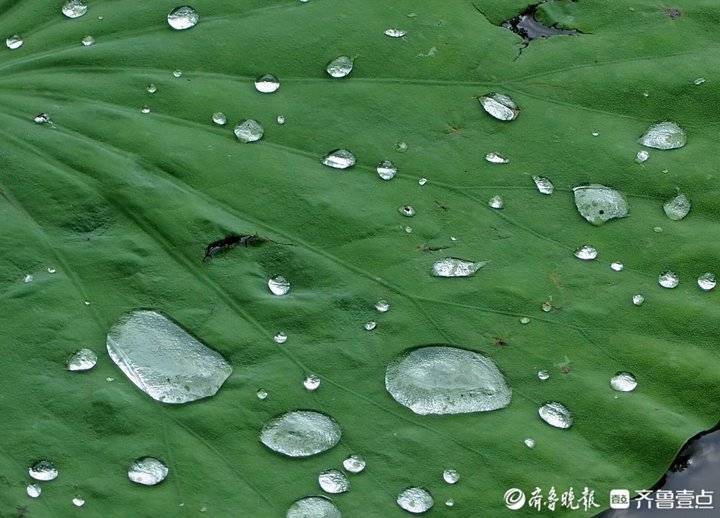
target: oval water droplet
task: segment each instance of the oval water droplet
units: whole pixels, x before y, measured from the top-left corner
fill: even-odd
[[[443,472],[443,479],[446,483],[450,484],[454,484],[458,482],[460,478],[459,474],[456,470],[447,468]]]
[[[337,507],[329,500],[323,497],[312,496],[303,498],[296,501],[291,505],[286,514],[286,518],[341,518],[341,513]]]
[[[40,496],[42,491],[41,487],[38,483],[27,484],[26,491],[27,495],[32,498],[36,498]]]
[[[611,378],[610,383],[611,387],[615,390],[621,392],[629,392],[633,391],[637,387],[637,383],[636,379],[634,375],[628,372],[618,372]]]
[[[449,346],[437,345],[418,348],[403,354],[390,363],[386,370],[385,385],[387,390],[395,400],[420,415],[435,414],[451,414],[492,411],[507,406],[511,399],[511,391],[502,374],[491,359],[476,352]]]
[[[349,150],[343,149],[337,149],[332,151],[323,159],[322,163],[329,167],[337,169],[346,169],[355,165],[356,161],[355,156]]]
[[[150,113],[151,111],[150,107],[146,105],[145,105],[141,107],[141,113],[146,114]]]
[[[216,124],[217,125],[225,125],[227,122],[227,118],[225,114],[221,112],[214,112],[212,116],[212,122]]]
[[[356,474],[361,472],[365,469],[366,465],[366,461],[363,457],[359,455],[354,454],[349,456],[343,460],[343,468],[347,471],[351,473]]]
[[[521,324],[526,325],[530,323],[530,318],[526,317],[521,317],[519,320]]]
[[[287,341],[288,337],[286,333],[284,332],[278,332],[278,333],[274,335],[273,339],[276,343],[281,344],[285,343]]]
[[[378,176],[382,179],[387,181],[393,179],[397,172],[397,168],[390,160],[384,160],[379,163],[376,169]]]
[[[495,152],[491,152],[491,153],[486,154],[485,158],[487,162],[495,164],[506,164],[510,162],[510,160],[503,156]]]
[[[261,442],[270,449],[278,453],[291,457],[305,457],[313,455],[329,450],[339,442],[342,434],[340,426],[330,417],[318,412],[306,410],[296,410],[281,415],[272,419],[263,426],[260,437]]]
[[[246,119],[234,127],[234,133],[239,141],[246,143],[250,143],[258,141],[263,137],[264,130],[261,124],[257,121],[253,119]]]
[[[532,176],[533,180],[539,192],[546,195],[551,195],[554,191],[554,186],[551,181],[547,178],[538,176]]]
[[[685,146],[687,139],[685,131],[676,123],[668,121],[664,121],[653,125],[649,127],[645,134],[641,137],[640,142],[644,146],[657,149],[664,150],[676,149]]]
[[[86,36],[82,38],[81,43],[83,46],[89,47],[87,46],[92,46],[95,42],[95,40],[93,36],[87,35]]]
[[[375,305],[375,309],[379,312],[384,313],[390,310],[390,305],[386,300],[382,299],[378,301],[377,301]]]
[[[80,17],[87,13],[88,7],[86,3],[82,0],[70,0],[64,4],[62,8],[62,13],[67,17],[72,19]]]
[[[670,271],[665,271],[659,275],[658,280],[659,285],[664,288],[672,289],[678,286],[679,282],[679,278],[674,272]]]
[[[347,76],[351,73],[354,64],[352,59],[347,56],[340,56],[329,62],[326,68],[326,72],[333,78],[343,78]]]
[[[507,95],[499,93],[490,93],[480,98],[479,100],[484,110],[491,116],[502,121],[511,121],[517,118],[519,114],[519,110],[515,102]]]
[[[23,45],[24,41],[19,35],[15,35],[8,37],[6,40],[6,45],[10,50],[14,50],[19,48]]]
[[[304,379],[303,383],[304,387],[309,391],[314,391],[318,389],[321,383],[320,379],[317,375],[311,374]]]
[[[269,279],[267,284],[269,289],[273,295],[279,296],[283,296],[287,294],[290,290],[291,286],[290,282],[280,275],[278,275]]]
[[[622,271],[624,269],[624,265],[622,262],[616,261],[611,263],[610,267],[613,271],[618,272]]]
[[[398,496],[396,501],[399,506],[404,510],[414,514],[420,514],[428,511],[434,504],[432,496],[426,489],[418,487],[411,487],[402,491]]]
[[[398,210],[401,214],[407,217],[411,217],[415,216],[416,213],[415,208],[409,205],[403,205],[405,206],[401,206]]]
[[[72,371],[86,371],[91,369],[97,364],[97,356],[91,349],[83,348],[74,353],[67,362],[67,370]]]
[[[633,304],[637,306],[641,306],[644,303],[645,299],[643,295],[641,294],[637,294],[633,295],[632,300]]]
[[[189,6],[180,6],[171,10],[167,16],[167,21],[171,28],[175,30],[185,30],[193,27],[199,22],[199,15],[195,9]]]
[[[579,213],[589,222],[595,225],[600,225],[612,219],[623,218],[627,216],[628,212],[628,205],[624,196],[618,191],[600,184],[589,184],[591,185],[579,186],[573,189],[576,207]]]
[[[266,74],[257,78],[254,84],[257,91],[263,93],[273,93],[277,91],[280,87],[280,82],[274,75],[270,74]]]
[[[85,504],[85,499],[78,497],[74,497],[72,500],[73,505],[76,507],[83,507]]]
[[[474,275],[478,270],[486,265],[486,262],[474,262],[452,257],[449,257],[436,261],[433,265],[431,272],[433,276],[446,278],[453,277],[468,277]]]
[[[548,380],[550,377],[550,375],[548,371],[544,370],[540,370],[539,372],[538,370],[537,376],[539,380],[544,381]]]
[[[35,480],[42,481],[50,481],[56,479],[60,473],[53,463],[47,460],[41,460],[34,463],[28,470],[29,476]]]
[[[664,211],[668,218],[675,221],[681,220],[688,215],[691,209],[691,203],[685,194],[681,193],[666,202],[663,206]]]
[[[157,485],[165,479],[169,471],[166,465],[161,461],[153,457],[143,457],[134,461],[128,470],[128,478],[133,482],[142,485],[150,486]]]
[[[406,31],[401,29],[395,28],[389,28],[384,31],[385,35],[392,38],[399,38],[404,37],[407,33]]]
[[[574,253],[575,257],[582,260],[593,260],[597,258],[598,253],[596,248],[591,245],[585,245],[577,249]]]
[[[332,494],[338,494],[346,492],[350,489],[350,483],[345,474],[338,470],[334,469],[329,469],[319,474],[318,478],[318,482],[323,491]]]
[[[709,291],[715,288],[716,284],[716,277],[712,272],[708,272],[698,276],[697,283],[700,289],[704,291]]]
[[[571,427],[574,420],[571,413],[563,404],[556,402],[550,402],[543,405],[539,408],[538,413],[542,420],[551,426],[562,429],[566,429]]]
[[[503,209],[504,205],[504,202],[502,197],[498,195],[494,195],[489,201],[488,204],[490,208],[497,209]]]

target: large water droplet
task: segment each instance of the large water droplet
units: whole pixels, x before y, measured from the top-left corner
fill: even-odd
[[[70,0],[64,4],[62,8],[62,13],[67,17],[71,19],[81,17],[87,13],[88,7],[86,3],[82,0]]]
[[[39,481],[50,481],[56,479],[59,473],[58,470],[53,463],[47,460],[40,460],[31,466],[28,471],[30,477]]]
[[[181,6],[173,9],[167,16],[167,20],[170,27],[176,30],[185,30],[193,27],[199,22],[199,16],[196,10],[189,6]]]
[[[591,245],[585,245],[577,249],[574,253],[575,257],[582,260],[593,260],[597,257],[598,253],[596,248]]]
[[[337,494],[347,492],[350,488],[350,483],[346,476],[341,471],[334,469],[329,469],[319,474],[318,478],[318,482],[323,491],[332,494]]]
[[[483,108],[488,114],[497,119],[503,121],[511,121],[518,117],[519,110],[514,101],[507,95],[499,93],[491,93],[480,98],[479,100]]]
[[[329,167],[337,169],[346,169],[355,165],[356,161],[355,156],[349,150],[343,149],[336,149],[328,154],[323,160],[323,164]]]
[[[326,70],[329,75],[334,78],[342,78],[348,76],[351,72],[353,68],[353,61],[350,57],[346,56],[339,56],[327,64]]]
[[[640,138],[640,143],[647,147],[663,150],[669,150],[683,147],[686,143],[687,139],[685,131],[680,126],[673,122],[665,121],[650,126],[644,135]]]
[[[679,278],[674,272],[670,271],[665,271],[659,275],[658,280],[659,285],[664,288],[672,289],[678,286],[679,282]]]
[[[154,399],[166,403],[185,403],[214,395],[232,372],[232,367],[215,351],[207,347],[165,316],[154,311],[144,310],[137,310],[118,320],[112,327],[107,336],[107,350],[112,359],[129,379],[140,389]]]
[[[67,362],[67,370],[72,371],[86,371],[91,369],[97,364],[97,356],[91,349],[83,348],[74,353]]]
[[[6,40],[6,45],[10,50],[14,50],[19,48],[23,45],[24,41],[19,35],[15,35],[8,37]]]
[[[507,406],[511,399],[511,392],[502,374],[491,359],[473,351],[447,346],[428,346],[413,350],[398,357],[387,367],[385,379],[386,388],[395,400],[420,415],[435,414],[452,414],[491,411]]]
[[[291,289],[291,285],[289,281],[282,276],[278,275],[268,280],[268,287],[272,294],[279,296],[283,296],[287,294]]]
[[[704,291],[709,291],[715,288],[716,284],[716,277],[712,272],[708,272],[703,274],[698,277],[697,282],[698,286]]]
[[[338,443],[342,434],[340,426],[330,417],[319,412],[304,410],[299,410],[286,413],[274,418],[264,425],[260,437],[261,442],[273,451],[292,457],[304,457],[314,455],[328,450]]]
[[[397,496],[397,504],[404,510],[414,514],[420,514],[429,510],[435,504],[431,495],[426,489],[416,487],[412,487],[404,490]]]
[[[626,217],[628,212],[628,205],[626,199],[620,192],[600,184],[591,184],[584,186],[578,186],[573,189],[576,206],[579,212],[586,220],[595,225],[600,225],[611,219]]]
[[[365,469],[366,465],[365,459],[361,456],[353,454],[349,456],[343,460],[343,468],[348,472],[356,474],[361,472]]]
[[[454,484],[458,482],[460,478],[459,474],[456,470],[452,469],[445,469],[443,472],[443,479],[446,483],[450,484]]]
[[[250,143],[258,141],[263,137],[264,129],[260,123],[253,119],[246,119],[239,124],[234,128],[234,132],[238,140],[244,143]]]
[[[554,191],[554,186],[551,181],[547,178],[538,176],[533,176],[533,180],[539,192],[546,195],[551,195]]]
[[[280,83],[278,79],[274,76],[270,74],[266,74],[257,78],[254,84],[257,91],[263,93],[273,93],[277,91],[280,87]]]
[[[498,195],[495,195],[490,199],[488,203],[489,207],[493,208],[494,209],[503,209],[504,205],[504,202],[502,197]]]
[[[407,33],[406,31],[401,29],[395,28],[389,28],[384,31],[385,35],[389,37],[395,38],[399,38],[404,37]]]
[[[314,496],[300,499],[296,501],[291,505],[286,514],[286,518],[341,518],[341,512],[331,501],[323,497],[318,497]]]
[[[27,495],[32,498],[36,498],[40,496],[42,491],[42,490],[40,485],[36,483],[31,483],[33,484],[28,484],[26,488]]]
[[[384,160],[378,164],[376,170],[379,177],[384,180],[391,180],[395,176],[397,172],[397,168],[390,160]]]
[[[644,302],[645,301],[645,297],[641,294],[637,294],[633,295],[632,300],[633,304],[637,306],[641,306]]]
[[[678,221],[684,218],[691,211],[691,203],[685,194],[679,194],[666,202],[663,206],[664,211],[668,218],[672,220]]]
[[[495,152],[491,152],[491,153],[486,154],[485,158],[487,162],[495,164],[506,164],[510,162],[510,160],[499,154]]]
[[[128,470],[128,477],[131,481],[141,485],[152,486],[158,484],[164,480],[168,473],[168,469],[166,465],[158,459],[151,457],[143,457],[134,461]]]
[[[466,277],[474,275],[479,269],[485,266],[488,262],[474,262],[456,258],[448,257],[437,261],[433,264],[432,271],[432,275],[438,277]]]
[[[288,337],[286,333],[281,331],[274,335],[273,339],[276,343],[281,344],[285,343],[287,341]]]
[[[550,402],[541,406],[538,411],[540,418],[551,426],[558,428],[565,429],[570,428],[573,423],[573,418],[571,413],[563,404],[556,402]]]
[[[386,300],[382,299],[376,302],[375,307],[375,308],[378,312],[383,313],[387,312],[390,308],[390,305]]]
[[[634,375],[628,372],[619,372],[611,378],[610,383],[612,389],[622,392],[628,392],[633,391],[637,387],[637,383],[636,379]]]
[[[311,374],[307,376],[303,382],[304,387],[309,391],[314,391],[318,389],[321,383],[320,379],[316,374]]]
[[[622,262],[616,261],[611,263],[610,267],[613,271],[618,272],[622,271],[624,269],[624,265]]]

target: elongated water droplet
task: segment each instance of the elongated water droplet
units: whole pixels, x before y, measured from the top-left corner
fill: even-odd
[[[491,359],[473,351],[447,346],[428,346],[412,350],[400,356],[388,365],[385,378],[385,386],[394,399],[417,414],[452,414],[491,411],[507,406],[511,399],[511,391],[506,383],[505,378]]]
[[[446,483],[450,484],[454,484],[458,482],[460,478],[459,474],[456,470],[452,469],[445,469],[443,472],[443,479]]]
[[[571,413],[563,404],[556,402],[550,402],[541,406],[538,411],[540,418],[551,426],[558,428],[565,429],[570,428],[573,423],[573,418]]]
[[[502,197],[498,195],[495,195],[490,199],[488,203],[489,207],[493,208],[494,209],[503,209],[504,205],[504,202]]]
[[[254,84],[257,91],[263,93],[273,93],[277,91],[280,87],[280,81],[274,76],[270,74],[266,74],[257,78]]]
[[[347,76],[351,73],[354,64],[352,59],[347,56],[340,56],[329,62],[326,68],[326,72],[333,78],[343,78]]]
[[[332,418],[322,413],[305,410],[296,410],[281,415],[272,419],[264,425],[260,437],[261,442],[270,449],[281,454],[292,457],[305,457],[313,455],[329,450],[339,442],[342,434],[340,427]]]
[[[491,152],[491,153],[486,154],[485,158],[487,162],[495,164],[506,164],[510,162],[510,160],[499,154],[495,152]]]
[[[633,391],[637,387],[637,383],[636,379],[634,375],[628,372],[619,372],[611,378],[610,383],[612,389],[622,392],[628,392]]]
[[[74,353],[67,363],[67,370],[72,371],[86,371],[91,369],[97,364],[97,356],[91,349],[84,348]]]
[[[8,37],[6,40],[6,45],[10,50],[14,50],[19,48],[23,45],[24,41],[19,35],[15,35]]]
[[[395,38],[399,38],[404,37],[407,33],[406,31],[401,29],[395,28],[389,28],[384,31],[385,35],[389,37]]]
[[[73,505],[76,507],[83,507],[85,504],[85,499],[78,497],[74,497],[72,500]]]
[[[251,143],[260,140],[263,136],[264,130],[261,124],[255,120],[251,119],[246,119],[240,123],[234,128],[234,132],[238,140],[244,143]]]
[[[574,253],[575,257],[582,260],[593,260],[597,257],[598,253],[596,248],[591,245],[585,245],[577,249]]]
[[[363,457],[359,455],[354,454],[349,456],[343,460],[343,468],[348,472],[356,474],[361,472],[365,469],[366,465],[366,461]]]
[[[157,312],[148,310],[137,310],[119,319],[112,327],[107,336],[107,349],[111,358],[132,383],[155,400],[174,404],[185,403],[214,395],[232,372],[232,368],[220,354],[204,345],[175,323]]]
[[[533,176],[533,180],[539,192],[546,195],[551,195],[554,191],[554,186],[550,180],[544,177],[537,176]]]
[[[135,483],[148,486],[152,486],[160,483],[165,479],[169,471],[166,465],[161,461],[153,457],[143,457],[134,461],[128,470],[128,478]]]
[[[148,93],[153,94],[157,92],[157,90],[158,90],[156,85],[152,83],[151,83],[147,85],[146,90]]]
[[[312,496],[303,498],[296,501],[291,505],[286,514],[286,518],[341,518],[341,512],[331,501],[323,497]]]
[[[70,0],[64,4],[62,8],[62,13],[67,17],[72,19],[80,17],[87,13],[88,7],[86,3],[82,0]]]
[[[540,370],[539,372],[538,370],[537,376],[539,380],[544,381],[548,380],[550,377],[550,375],[548,371],[544,370]]]
[[[286,333],[284,332],[278,332],[278,333],[274,335],[273,339],[276,343],[281,344],[285,343],[287,341],[288,337]]]
[[[638,151],[636,155],[635,160],[637,163],[643,163],[649,159],[649,152],[645,150],[640,150],[642,151]]]
[[[212,121],[216,124],[221,126],[226,124],[227,123],[227,119],[224,113],[220,112],[214,112],[212,116]]]
[[[452,257],[448,257],[437,261],[433,264],[431,275],[438,277],[468,277],[473,275],[481,268],[485,266],[488,262],[474,262]]]
[[[698,85],[700,85],[706,82],[706,79],[702,77],[699,77],[694,80],[693,79],[693,84]]]
[[[411,487],[402,491],[398,496],[396,502],[404,510],[414,514],[420,514],[428,511],[435,504],[431,495],[426,489],[418,487]]]
[[[379,312],[384,313],[390,310],[390,305],[386,300],[382,299],[378,301],[377,301],[375,305],[375,309]]]
[[[664,288],[672,289],[678,286],[679,282],[679,278],[674,272],[670,271],[665,271],[659,275],[658,280],[659,285]]]
[[[84,37],[83,37],[81,41],[81,44],[86,47],[91,46],[95,43],[95,40],[93,36],[88,35]]]
[[[618,272],[622,271],[624,269],[624,265],[622,262],[616,261],[611,263],[610,267],[613,271]]]
[[[338,494],[346,492],[350,489],[350,483],[345,474],[338,470],[334,469],[329,469],[319,474],[318,478],[318,482],[323,491],[332,494]]]
[[[290,282],[280,275],[268,279],[268,287],[272,294],[278,296],[283,296],[287,294],[290,290],[291,286]]]
[[[53,463],[47,460],[40,460],[32,465],[28,470],[29,476],[35,480],[42,481],[50,481],[56,479],[59,473],[58,470]]]
[[[697,282],[698,286],[704,291],[709,291],[715,288],[716,284],[716,277],[712,272],[708,272],[703,274],[698,277]]]
[[[627,217],[628,211],[628,205],[626,199],[620,192],[600,184],[591,184],[584,186],[578,186],[573,189],[575,200],[575,204],[580,214],[589,222],[595,225],[600,225],[612,219]]]
[[[189,6],[181,6],[173,9],[167,16],[167,21],[171,28],[178,30],[185,30],[193,27],[199,22],[199,16],[196,10]]]
[[[531,438],[527,438],[524,440],[524,444],[529,448],[532,449],[535,447],[536,443],[537,442],[533,439]]]
[[[330,152],[323,160],[323,164],[329,167],[337,169],[346,169],[355,165],[356,161],[355,156],[349,150],[343,149],[337,149]]]
[[[415,208],[409,205],[403,205],[405,206],[401,206],[398,210],[401,214],[407,217],[413,217],[416,213]]]
[[[309,374],[303,382],[304,387],[309,391],[314,391],[318,389],[321,383],[320,378],[314,374]]]
[[[479,100],[483,108],[488,114],[497,119],[503,121],[513,121],[519,114],[519,110],[515,102],[507,95],[499,93],[490,93],[480,98]]]
[[[28,484],[26,488],[27,495],[32,498],[36,498],[40,496],[42,491],[42,490],[40,485],[36,483],[31,483],[33,484]]]
[[[376,169],[378,176],[382,179],[387,181],[393,179],[397,172],[397,168],[390,160],[384,160],[380,163],[379,163]]]
[[[685,194],[679,194],[666,202],[663,206],[664,211],[668,218],[675,221],[681,220],[688,215],[691,209],[691,203]]]
[[[673,122],[665,121],[650,126],[644,135],[640,138],[640,143],[647,147],[663,150],[667,150],[679,148],[685,146],[687,139],[685,131],[680,126]]]
[[[641,294],[637,294],[633,295],[632,300],[633,304],[637,306],[641,306],[644,303],[645,299],[643,295]]]

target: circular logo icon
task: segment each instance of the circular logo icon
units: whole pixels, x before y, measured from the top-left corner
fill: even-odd
[[[524,493],[521,489],[515,488],[511,488],[506,491],[504,495],[504,499],[506,507],[511,510],[517,510],[521,509],[524,505],[526,501],[526,497]]]

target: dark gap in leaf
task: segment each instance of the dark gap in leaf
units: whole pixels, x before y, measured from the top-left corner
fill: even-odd
[[[257,234],[240,234],[230,234],[222,239],[214,241],[208,244],[205,250],[204,261],[206,261],[215,256],[238,246],[242,246],[246,247],[257,246],[273,241],[267,238],[262,237]]]
[[[536,18],[537,9],[546,2],[540,2],[529,6],[517,16],[502,23],[501,26],[506,28],[514,32],[523,38],[526,47],[532,41],[539,38],[546,38],[558,35],[575,35],[580,32],[575,29],[565,29],[559,28],[554,24],[550,26],[544,24]]]

